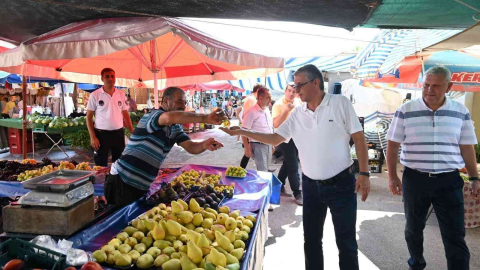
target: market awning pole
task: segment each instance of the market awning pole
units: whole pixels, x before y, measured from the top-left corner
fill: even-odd
[[[154,85],[154,108],[156,109],[160,108],[158,106],[158,88],[157,77],[157,73],[155,72],[153,73]]]
[[[22,76],[22,100],[23,110],[22,108],[23,113],[22,120],[23,118],[22,125],[22,151],[23,159],[26,159],[27,153],[27,122],[26,118],[27,112],[27,105],[26,101],[27,97],[26,91],[27,85],[26,79],[27,80],[26,76]]]

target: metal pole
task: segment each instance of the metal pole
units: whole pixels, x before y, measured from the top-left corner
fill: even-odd
[[[158,103],[158,88],[157,77],[157,73],[155,72],[153,73],[154,83],[154,108],[157,109],[159,108]]]
[[[26,118],[27,112],[27,101],[26,103],[27,93],[26,95],[27,84],[26,80],[27,80],[26,76],[22,76],[22,96],[23,110],[23,114],[22,119],[23,117],[22,126],[22,151],[23,159],[26,159],[27,155],[27,122]]]

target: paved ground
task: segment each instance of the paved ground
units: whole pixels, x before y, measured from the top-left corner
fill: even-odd
[[[408,251],[404,239],[403,231],[405,222],[401,198],[390,195],[387,189],[387,174],[374,174],[371,179],[372,190],[367,202],[358,202],[357,236],[359,248],[361,270],[399,270],[408,269],[406,262],[408,258]],[[264,270],[292,269],[299,270],[304,268],[302,214],[302,207],[296,205],[291,198],[282,197],[282,202],[280,206],[276,206],[274,211],[269,213],[269,236],[266,246],[266,255],[264,259]],[[214,152],[206,152],[197,156],[190,155],[181,148],[175,147],[169,155],[165,162],[165,167],[177,167],[187,164],[200,164],[221,166],[238,165],[243,154],[243,149],[235,137],[230,137],[218,130],[210,130],[204,132],[192,134],[191,138],[195,140],[208,137],[215,137],[225,145],[224,149]],[[425,255],[427,262],[427,269],[443,270],[447,268],[439,229],[435,214],[432,214],[425,229]],[[338,253],[335,243],[334,233],[331,218],[327,217],[324,235],[324,245],[325,269],[332,270],[338,269]],[[467,230],[466,240],[471,252],[471,269],[480,269],[480,228]],[[49,158],[56,159],[64,159],[62,152],[56,152]],[[18,155],[14,157],[3,154],[0,159],[21,159]],[[255,169],[254,162],[250,161],[248,168]],[[281,164],[274,164],[270,168],[279,168]],[[75,160],[82,161],[83,157],[75,156]],[[74,151],[68,151],[68,155],[74,155]]]

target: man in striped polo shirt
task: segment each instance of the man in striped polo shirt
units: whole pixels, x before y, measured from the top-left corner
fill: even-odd
[[[469,269],[470,254],[465,240],[463,186],[464,182],[457,171],[465,166],[472,182],[473,195],[479,195],[479,183],[474,145],[478,143],[468,109],[463,105],[444,96],[452,87],[450,71],[444,67],[431,67],[425,74],[422,98],[407,102],[399,108],[394,117],[387,136],[388,142],[387,158],[390,192],[395,195],[403,195],[406,222],[405,237],[411,257],[408,261],[411,270],[423,269],[427,266],[423,254],[423,230],[426,224],[426,218],[430,205],[433,204],[439,224],[446,255],[449,270],[462,270]],[[400,162],[405,166],[402,183],[397,174],[397,160],[400,143],[402,147]]]
[[[224,146],[213,138],[198,142],[192,142],[188,135],[184,133],[182,125],[188,123],[198,123],[219,124],[227,118],[219,108],[208,115],[184,112],[187,103],[184,90],[174,87],[169,87],[164,92],[161,108],[143,116],[132,134],[128,143],[120,158],[113,164],[104,186],[105,196],[109,204],[113,204],[120,207],[127,205],[141,198],[149,189],[151,184],[157,176],[161,165],[176,142],[189,153],[198,155],[206,150],[214,151]]]

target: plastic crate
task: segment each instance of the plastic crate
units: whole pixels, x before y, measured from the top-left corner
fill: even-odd
[[[66,268],[66,255],[35,245],[29,242],[18,239],[10,239],[0,244],[0,265],[4,265],[13,259],[19,259],[25,262],[27,268],[42,269],[62,270]]]
[[[33,131],[45,131],[46,129],[46,125],[42,124],[38,124],[37,123],[33,124]]]
[[[10,153],[13,154],[22,154],[22,144],[20,143],[13,143],[9,142]],[[27,153],[29,153],[33,152],[33,146],[31,141],[30,141],[28,142],[27,143]]]
[[[370,171],[372,173],[382,173],[382,165],[369,165]]]

